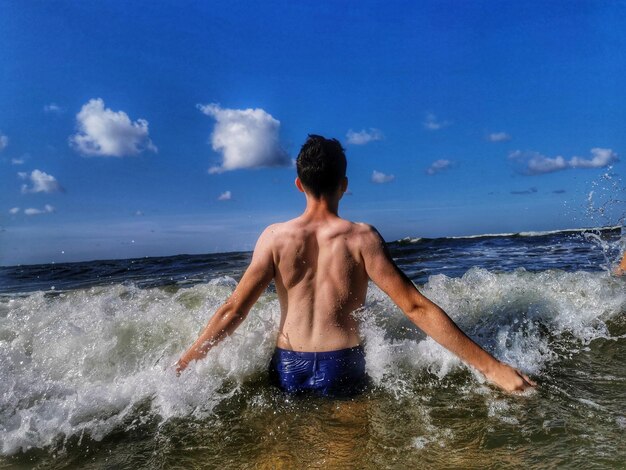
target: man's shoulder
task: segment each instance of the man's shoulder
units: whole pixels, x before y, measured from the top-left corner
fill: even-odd
[[[259,239],[263,239],[271,243],[289,236],[297,232],[294,222],[294,220],[288,220],[290,221],[280,222],[268,225],[263,231]]]
[[[360,222],[345,221],[348,225],[348,237],[355,248],[362,250],[367,250],[372,247],[379,245],[384,242],[376,228],[371,224]]]
[[[268,239],[275,238],[276,235],[284,230],[286,222],[280,222],[282,223],[277,223],[271,224],[266,227],[261,234],[260,238],[266,238]]]
[[[358,232],[365,234],[378,234],[378,232],[376,228],[372,225],[364,222],[351,222],[355,227]]]
[[[367,223],[361,222],[354,222],[345,220],[350,224],[351,230],[357,235],[363,236],[368,238],[372,237],[376,237],[380,236],[376,228],[372,225]]]
[[[274,234],[278,234],[295,230],[298,223],[298,218],[285,221],[277,222],[269,225],[264,229],[263,233]]]

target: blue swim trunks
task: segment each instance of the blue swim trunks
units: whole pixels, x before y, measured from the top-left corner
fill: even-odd
[[[365,372],[365,357],[362,345],[339,350],[320,352],[301,352],[276,348],[270,364],[270,378],[273,383],[288,393],[295,394],[310,392],[317,395],[337,397],[348,397],[362,392],[367,384],[367,376]]]

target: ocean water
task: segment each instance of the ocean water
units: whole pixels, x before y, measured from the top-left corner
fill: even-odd
[[[403,239],[389,244],[393,256],[424,294],[440,305],[475,340],[499,358],[530,374],[540,384],[536,390],[522,395],[507,395],[486,384],[481,377],[416,329],[375,285],[370,287],[365,308],[358,313],[372,388],[352,400],[287,397],[267,384],[267,371],[279,318],[279,305],[272,287],[266,291],[238,331],[177,379],[171,366],[196,337],[214,310],[228,297],[249,260],[250,253],[238,253],[0,268],[0,469],[45,468],[515,468],[624,468],[626,459],[626,279],[612,276],[609,268],[617,261],[624,239],[619,228],[438,239]]]

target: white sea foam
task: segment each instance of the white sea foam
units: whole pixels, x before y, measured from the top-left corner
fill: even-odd
[[[272,296],[266,296],[254,309],[245,325],[238,332],[218,346],[205,361],[191,366],[190,371],[177,380],[170,366],[194,339],[210,314],[232,290],[232,286],[198,285],[172,294],[165,289],[140,289],[118,285],[64,293],[53,297],[40,292],[27,297],[8,300],[8,314],[0,319],[0,411],[1,449],[4,454],[52,444],[58,437],[79,435],[86,430],[94,439],[100,439],[120,425],[136,406],[148,400],[153,411],[165,419],[175,416],[206,414],[233,389],[221,390],[227,381],[239,384],[252,374],[265,368],[272,346],[278,303]]]
[[[520,269],[514,272],[495,274],[481,268],[473,268],[460,278],[449,278],[443,275],[432,276],[421,291],[443,308],[461,326],[499,358],[529,373],[539,373],[546,362],[557,358],[550,342],[564,334],[572,335],[582,344],[587,344],[597,338],[609,336],[605,321],[626,309],[626,295],[622,282],[604,274],[580,272],[574,273],[547,271],[536,274]],[[369,373],[380,386],[394,381],[395,385],[402,381],[402,364],[409,364],[413,369],[427,368],[439,377],[443,377],[451,370],[462,365],[459,360],[429,338],[418,341],[407,339],[393,339],[393,335],[378,324],[379,316],[364,316],[364,334],[367,344]],[[382,303],[384,312],[402,319],[398,310],[374,290],[370,295],[371,304]],[[380,307],[371,310],[381,311]]]
[[[233,394],[248,380],[265,373],[273,348],[279,318],[276,294],[265,293],[237,332],[213,350],[205,360],[195,363],[178,379],[170,366],[195,338],[209,316],[232,291],[234,282],[226,277],[208,283],[178,290],[169,287],[144,289],[120,285],[54,293],[39,293],[0,299],[0,450],[4,454],[55,445],[67,438],[85,433],[97,440],[128,424],[142,407],[162,421],[181,416],[203,417],[211,414],[216,405]],[[497,356],[529,373],[540,373],[547,363],[558,358],[553,344],[562,334],[574,339],[573,348],[610,335],[605,322],[626,309],[626,294],[623,281],[601,273],[547,271],[534,274],[521,270],[499,275],[476,267],[457,279],[433,275],[421,291],[444,308],[462,327]],[[375,385],[396,396],[412,393],[415,377],[426,374],[441,378],[466,366],[432,340],[408,330],[408,321],[379,289],[371,287],[365,309],[359,313],[366,345],[367,369]]]
[[[615,225],[613,226],[606,226],[586,228],[567,229],[543,231],[528,231],[504,233],[486,233],[482,234],[466,235],[447,237],[442,237],[442,239],[451,240],[476,239],[483,238],[505,238],[517,236],[522,237],[536,237],[549,235],[575,233],[599,232],[607,230],[615,230],[620,229],[621,225]],[[406,237],[396,241],[398,242],[409,243],[418,243],[424,239],[420,237]]]

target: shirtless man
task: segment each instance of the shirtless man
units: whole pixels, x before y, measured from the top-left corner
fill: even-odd
[[[481,372],[491,382],[506,391],[521,391],[535,385],[528,377],[491,356],[462,332],[443,310],[423,296],[409,279],[394,263],[381,236],[372,226],[348,221],[338,216],[338,203],[347,189],[346,160],[343,148],[337,140],[310,135],[298,155],[296,186],[306,197],[306,208],[303,214],[293,220],[268,226],[258,240],[250,264],[232,295],[216,312],[198,338],[177,362],[176,369],[179,374],[191,361],[203,358],[211,348],[234,331],[246,317],[250,309],[273,279],[281,307],[280,328],[275,352],[270,367],[271,380],[287,392],[311,391],[324,395],[349,395],[359,392],[366,382],[365,360],[354,312],[364,305],[369,278],[385,292],[415,325],[465,362]]]

